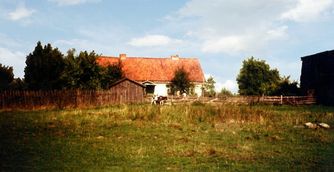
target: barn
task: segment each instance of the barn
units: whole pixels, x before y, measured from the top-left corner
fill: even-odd
[[[313,94],[316,98],[319,104],[330,105],[334,105],[334,50],[330,50],[332,51],[327,51],[303,57],[301,57],[302,62],[301,81],[301,88],[305,95]]]
[[[112,94],[111,96],[116,103],[140,103],[146,101],[144,100],[145,92],[145,85],[143,85],[137,82],[127,78],[124,78],[114,83],[110,86],[110,91]]]
[[[151,94],[165,96],[169,95],[171,93],[170,86],[172,80],[177,69],[182,68],[189,74],[189,80],[193,83],[194,87],[192,91],[195,95],[200,96],[202,95],[202,87],[205,81],[204,74],[201,67],[199,60],[196,58],[182,58],[177,55],[175,55],[168,57],[129,57],[125,54],[120,54],[119,57],[107,56],[101,56],[97,59],[97,63],[102,66],[106,66],[117,63],[120,63],[124,72],[126,77],[130,79],[146,86],[146,93]]]

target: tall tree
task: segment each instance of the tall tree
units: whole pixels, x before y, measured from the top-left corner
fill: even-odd
[[[38,42],[33,52],[28,55],[26,59],[25,76],[24,74],[25,80],[29,90],[30,89],[36,90],[43,89],[41,90],[60,89],[62,86],[61,80],[60,78],[62,74],[64,67],[64,62],[62,53],[56,48],[52,48],[51,44],[48,44],[43,47],[41,43],[42,42]]]
[[[86,51],[80,52],[77,56],[74,49],[70,49],[67,53],[64,60],[65,62],[65,66],[64,71],[62,77],[63,85],[65,89],[107,89],[109,88],[110,84],[122,78],[123,76],[123,72],[120,64],[116,64],[105,67],[103,67],[97,64],[96,59],[98,55],[93,51],[89,53]]]
[[[237,78],[237,82],[239,87],[239,94],[244,95],[263,95],[261,94],[271,95],[277,88],[279,81],[280,83],[280,78],[279,73],[277,69],[270,69],[270,66],[263,60],[258,60],[253,57],[243,61],[243,65]]]
[[[215,83],[216,83],[213,77],[211,76],[207,79],[206,80],[204,84],[204,92],[205,96],[207,96],[211,97],[215,96],[216,93],[215,88]]]
[[[180,68],[175,71],[174,76],[171,82],[171,89],[173,93],[177,92],[178,90],[181,94],[185,93],[187,94],[191,93],[189,91],[192,86],[191,81],[190,83],[189,74],[183,69],[185,68]]]
[[[124,77],[124,75],[122,69],[121,63],[117,63],[119,64],[108,65],[110,66],[104,67],[102,68],[101,85],[103,89],[108,89],[112,83],[113,83],[119,80]]]
[[[14,79],[13,68],[8,66],[3,66],[5,65],[0,64],[0,90],[4,90],[9,89],[10,85],[10,84]]]
[[[63,84],[63,88],[68,89],[74,89],[79,88],[79,84],[80,76],[81,76],[83,72],[79,65],[78,61],[78,57],[75,57],[75,53],[76,51],[75,49],[71,49],[67,51],[67,55],[65,56],[64,61],[65,65],[63,73],[61,77]]]
[[[79,75],[80,76],[77,81],[78,87],[81,89],[97,89],[101,88],[101,69],[102,71],[101,66],[98,65],[96,60],[98,55],[93,51],[89,53],[86,51],[82,52],[80,52],[77,58],[77,60],[78,66],[80,70]]]

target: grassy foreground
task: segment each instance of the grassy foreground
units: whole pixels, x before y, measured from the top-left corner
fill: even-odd
[[[334,108],[315,106],[310,107],[268,106],[207,105],[196,103],[191,105],[160,106],[142,105],[123,105],[91,109],[73,110],[28,111],[0,111],[0,156],[1,160],[0,171],[300,171],[330,171],[334,169],[334,129],[306,129],[301,126],[306,122],[324,122],[334,127]]]

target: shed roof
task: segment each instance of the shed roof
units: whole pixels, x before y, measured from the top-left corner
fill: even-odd
[[[112,87],[119,84],[120,83],[121,83],[127,80],[131,82],[144,88],[145,86],[146,88],[146,86],[142,84],[130,79],[125,77],[126,78],[123,78],[110,85],[110,87]]]
[[[322,58],[320,59],[325,58],[334,58],[334,50],[329,50],[331,51],[326,51],[310,55],[302,57],[301,58],[302,62],[304,60],[314,59],[317,59]]]
[[[142,57],[124,57],[124,53],[122,57],[116,57],[102,56],[97,59],[98,64],[105,66],[121,62],[122,68],[124,72],[126,77],[132,80],[137,81],[169,82],[173,79],[175,71],[179,68],[183,68],[189,75],[190,81],[195,82],[199,82],[201,83],[205,81],[204,75],[199,61],[197,58],[180,58],[177,56],[170,58],[164,58]]]

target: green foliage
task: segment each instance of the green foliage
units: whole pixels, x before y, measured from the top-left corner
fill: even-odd
[[[93,51],[89,53],[86,51],[80,52],[76,57],[75,54],[75,49],[71,49],[67,52],[67,56],[65,58],[65,68],[62,77],[63,83],[64,81],[64,88],[77,89],[97,89],[101,88],[101,84],[100,82],[101,78],[101,74],[102,68],[96,63],[97,54]]]
[[[301,92],[297,81],[289,81],[289,76],[287,77],[283,77],[279,83],[277,87],[277,88],[273,94],[276,95],[292,96],[296,96],[301,95]]]
[[[75,49],[71,49],[67,51],[67,55],[65,58],[65,68],[63,73],[62,78],[64,84],[64,88],[71,89],[108,89],[110,84],[115,82],[123,77],[123,72],[120,64],[116,64],[105,67],[103,67],[97,64],[96,59],[98,55],[93,51],[89,53],[87,51],[81,52],[77,55],[75,55]]]
[[[233,94],[231,91],[226,88],[222,88],[222,89],[219,94],[219,98],[220,97],[232,96]]]
[[[253,57],[243,61],[243,65],[237,78],[237,82],[239,86],[239,94],[242,95],[261,95],[263,94],[270,95],[274,93],[280,81],[280,78],[279,73],[277,69],[270,69],[270,66],[263,60],[258,60]]]
[[[119,80],[124,77],[124,75],[122,69],[121,63],[116,64],[110,65],[109,66],[102,68],[102,76],[101,80],[102,88],[105,89],[109,89],[110,85],[115,82]]]
[[[97,54],[93,51],[89,53],[86,51],[82,52],[80,52],[77,58],[77,65],[79,66],[80,74],[80,78],[79,76],[77,86],[81,89],[97,89],[101,88],[101,82],[100,84],[101,74],[101,67],[96,63]]]
[[[175,71],[174,76],[171,82],[171,89],[173,93],[180,92],[180,94],[186,93],[187,94],[191,93],[189,92],[192,86],[193,86],[191,82],[190,83],[189,74],[183,69],[185,68],[180,68]]]
[[[52,48],[51,44],[48,44],[43,47],[41,43],[42,42],[38,42],[33,52],[28,55],[26,59],[25,76],[25,81],[29,89],[36,90],[40,89],[44,90],[57,89],[61,89],[62,85],[60,80],[64,67],[64,61],[62,53],[56,48]]]
[[[80,76],[81,76],[83,72],[78,63],[78,59],[79,58],[75,57],[75,49],[71,49],[67,51],[67,56],[65,56],[64,61],[65,65],[64,70],[62,76],[63,88],[70,89],[74,89],[79,88],[79,86]]]
[[[24,81],[25,80],[23,80],[20,78],[15,78],[10,84],[9,88],[12,90],[23,90],[27,89],[27,87]]]
[[[211,97],[215,96],[216,93],[215,88],[215,83],[216,83],[213,77],[211,75],[205,82],[203,87],[204,89],[204,95],[207,96]]]
[[[5,65],[0,64],[0,90],[4,90],[9,89],[10,84],[14,79],[13,68],[8,66],[3,66]]]

